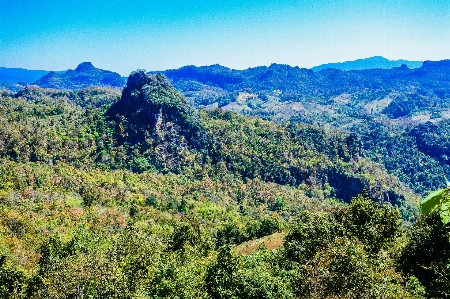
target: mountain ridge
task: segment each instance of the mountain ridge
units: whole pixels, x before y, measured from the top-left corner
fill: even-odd
[[[324,69],[331,68],[347,71],[353,70],[376,69],[390,69],[396,67],[400,67],[401,65],[405,65],[410,69],[422,67],[422,61],[411,61],[402,59],[396,60],[390,60],[381,56],[374,56],[372,57],[366,58],[349,61],[323,64],[316,66],[310,69],[316,72]]]
[[[28,83],[34,82],[43,76],[49,73],[49,71],[43,70],[30,70],[22,68],[12,68],[0,67],[0,82],[11,83],[25,82]]]
[[[394,90],[406,92],[413,86],[420,89],[425,86],[440,90],[444,97],[447,93],[449,78],[447,70],[448,61],[444,60],[440,62],[427,62],[420,68],[410,69],[405,65],[389,69],[374,69],[347,71],[335,69],[324,69],[317,72],[307,69],[278,64],[247,69],[240,71],[214,65],[201,67],[189,66],[161,72],[171,80],[176,88],[183,92],[193,105],[198,107],[207,106],[217,102],[220,108],[236,100],[239,92],[263,94],[263,102],[267,96],[275,96],[272,91],[276,90],[281,91],[277,96],[281,102],[313,100],[323,104],[331,98],[344,93],[371,93],[378,97],[387,90]]]
[[[377,67],[371,66],[366,69],[379,68],[387,69],[389,68],[398,67],[404,64],[411,68],[417,68],[422,65],[422,61],[410,61],[401,59],[399,60],[389,60],[381,56],[374,56],[369,58],[364,58],[351,61],[332,63],[328,63],[312,67],[311,70],[318,71],[327,68],[334,68],[344,70],[357,70],[364,69],[360,67],[352,68],[350,64],[365,62],[370,62],[370,61],[381,64]],[[58,73],[64,73],[70,70],[57,71],[41,70],[36,70],[21,68],[16,68],[0,67],[0,82],[8,83],[12,83],[14,84],[20,82],[30,83],[38,81],[42,77],[51,72]],[[193,67],[196,68],[215,68],[219,71],[230,71],[228,72],[241,71],[217,64],[207,66],[202,66],[198,67],[193,65],[187,65],[180,68],[180,69]],[[77,71],[85,70],[96,68],[88,61],[89,66],[84,62],[79,65],[86,64]],[[265,66],[258,66],[245,69],[244,71],[251,69],[255,69],[265,68]],[[173,69],[166,69],[168,70],[151,71],[151,73],[171,71]],[[275,62],[271,65],[277,65]],[[293,68],[299,68],[298,66]],[[126,79],[124,76],[124,82]]]
[[[111,71],[99,69],[94,67],[91,62],[84,62],[79,64],[75,70],[69,70],[59,73],[51,72],[37,80],[34,84],[44,88],[65,89],[80,89],[93,86],[103,87],[107,86],[116,87],[123,87],[126,81],[117,73]]]

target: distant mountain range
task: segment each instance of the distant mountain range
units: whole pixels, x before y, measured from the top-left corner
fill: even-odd
[[[429,109],[450,108],[448,101],[450,97],[450,59],[436,62],[427,61],[419,68],[411,69],[404,65],[390,69],[374,69],[347,71],[332,69],[325,69],[316,72],[287,65],[273,64],[268,67],[258,67],[245,70],[234,70],[218,65],[202,67],[189,66],[163,72],[194,106],[199,107],[213,106],[245,113],[255,113],[261,116],[289,119],[291,116],[313,111],[320,112],[330,111],[336,109],[343,111],[351,106],[351,110],[362,109],[371,113],[379,113],[388,114],[395,118],[411,115],[427,106]],[[386,99],[386,101],[371,105],[368,103]]]
[[[376,69],[390,69],[396,67],[400,67],[403,63],[410,69],[422,67],[423,61],[393,60],[389,60],[381,56],[375,56],[373,57],[351,61],[332,63],[323,64],[312,68],[313,71],[319,71],[324,69],[331,68],[347,71],[353,70]]]
[[[439,117],[450,118],[450,60],[419,62],[410,62],[401,60],[391,61],[381,57],[374,57],[340,64],[340,66],[378,67],[374,69],[354,70],[345,71],[334,68],[327,68],[320,70],[308,69],[278,64],[256,67],[243,70],[235,70],[217,64],[203,67],[190,66],[159,72],[165,74],[177,89],[181,91],[192,105],[199,108],[206,107],[217,107],[280,121],[298,119],[308,122],[316,122],[331,115],[337,117],[337,126],[354,121],[354,111],[372,114],[383,114],[392,118],[411,117],[425,121]],[[102,86],[123,87],[126,80],[117,73],[96,68],[89,62],[83,62],[76,69],[62,72],[50,72],[32,83],[44,88],[63,89],[80,89],[92,86]],[[41,71],[31,71],[11,69],[11,74],[22,74],[21,81],[28,82]],[[389,64],[401,64],[396,67],[385,69]],[[18,86],[13,89],[3,84],[3,88],[17,90]],[[3,74],[9,69],[2,68]]]
[[[27,85],[36,85],[44,88],[63,89],[80,89],[93,86],[102,87],[123,87],[127,79],[112,71],[99,69],[95,67],[89,62],[84,62],[79,64],[75,70],[59,71],[31,70],[16,68],[8,68],[0,67],[0,89],[5,88],[13,91],[17,91]]]
[[[68,70],[64,72],[50,72],[35,82],[34,84],[44,88],[65,89],[79,89],[94,86],[100,86],[123,87],[126,80],[117,73],[96,68],[89,62],[83,62],[74,70]]]
[[[31,83],[36,81],[42,77],[49,73],[49,71],[41,70],[30,70],[19,68],[10,68],[0,67],[0,82],[11,83],[15,84],[21,82],[27,83]]]
[[[82,88],[90,86],[111,86],[122,87],[126,79],[116,73],[96,68],[89,62],[84,62],[78,66],[75,70],[52,72],[45,70],[30,70],[18,68],[10,68],[0,67],[0,86],[9,87],[13,87],[18,83],[20,85],[35,84],[43,87],[67,89]],[[421,67],[423,62],[419,61],[395,60],[397,61],[389,60],[379,55],[374,57],[339,63],[330,63],[317,66],[311,69],[315,72],[329,68],[331,68],[348,71],[353,70],[376,69],[390,69],[395,67],[399,67],[404,64],[411,69]],[[223,76],[223,72],[230,73],[235,71],[215,64],[216,66],[206,67]],[[185,71],[189,66],[181,69]],[[170,73],[170,71],[165,71],[165,73]],[[20,88],[16,86],[14,89]]]

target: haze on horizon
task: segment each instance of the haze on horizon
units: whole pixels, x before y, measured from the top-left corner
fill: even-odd
[[[365,1],[347,0],[312,1],[260,0],[237,1],[195,0],[188,1],[170,0],[165,1],[143,0],[126,1],[122,0],[99,0],[95,1],[79,0],[66,1],[46,0],[0,0],[0,66],[33,69],[56,70],[74,69],[80,62],[90,61],[97,67],[114,71],[126,76],[135,69],[162,70],[189,65],[209,65],[218,63],[231,68],[240,69],[274,63],[283,63],[308,68],[325,63],[346,61],[375,56],[383,56],[389,59],[426,60],[450,59],[450,0],[433,0],[429,1],[409,0],[388,1],[380,0]]]

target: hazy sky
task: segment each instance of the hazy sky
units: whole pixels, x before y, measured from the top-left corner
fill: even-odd
[[[164,0],[152,1],[84,0],[0,0],[0,66],[50,70],[74,69],[80,62],[89,61],[99,68],[113,70],[125,75],[136,69],[161,70],[189,65],[209,65],[217,63],[229,67],[239,69],[274,63],[280,63],[309,68],[323,63],[344,61],[380,55],[390,59],[429,60],[450,59],[450,0],[407,1],[359,0],[300,1],[272,0],[192,0],[186,1]]]

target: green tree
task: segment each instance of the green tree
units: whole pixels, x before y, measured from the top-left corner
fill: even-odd
[[[428,298],[446,298],[450,296],[450,225],[444,225],[441,220],[438,211],[434,211],[425,215],[421,216],[408,233],[409,241],[404,249],[400,258],[400,269],[407,275],[415,276],[426,289]]]

